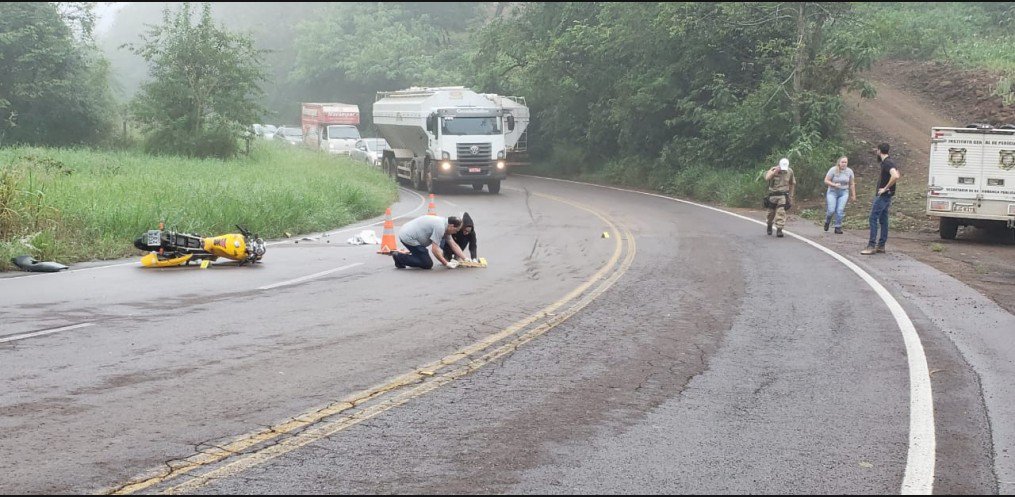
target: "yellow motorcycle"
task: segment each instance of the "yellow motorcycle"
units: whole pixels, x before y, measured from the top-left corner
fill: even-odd
[[[266,250],[265,242],[258,236],[237,225],[240,232],[208,237],[165,230],[161,222],[158,230],[149,230],[134,241],[134,246],[140,250],[148,252],[141,260],[142,267],[169,267],[187,265],[191,262],[202,261],[214,261],[221,257],[237,261],[242,265],[259,262],[262,258]]]

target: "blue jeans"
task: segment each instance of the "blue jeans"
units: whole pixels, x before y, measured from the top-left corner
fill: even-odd
[[[826,221],[830,220],[833,214],[836,214],[835,228],[841,228],[845,208],[847,204],[849,189],[829,188],[826,193]]]
[[[411,254],[403,254],[397,253],[392,256],[396,263],[402,264],[409,267],[418,267],[424,269],[431,269],[433,266],[433,261],[427,248],[421,246],[405,245]]]
[[[884,246],[888,238],[889,218],[889,210],[892,200],[892,195],[887,194],[874,197],[869,218],[870,231],[869,242],[869,246],[874,246],[876,240],[878,246]],[[879,224],[881,228],[880,236],[878,239],[878,230]]]

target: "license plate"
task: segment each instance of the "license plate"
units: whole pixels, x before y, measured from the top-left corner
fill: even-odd
[[[477,167],[470,167],[468,170],[469,173],[477,173],[481,172],[481,169]]]
[[[975,207],[973,206],[969,206],[957,205],[953,208],[955,212],[964,212],[971,213],[975,212]]]
[[[157,247],[161,245],[161,231],[157,230],[149,230],[146,234],[146,245],[152,247]]]

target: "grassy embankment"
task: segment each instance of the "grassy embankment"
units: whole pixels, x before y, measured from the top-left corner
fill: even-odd
[[[268,239],[329,229],[379,214],[396,198],[396,186],[377,169],[346,159],[273,143],[255,142],[250,155],[226,161],[149,156],[138,152],[113,152],[82,149],[0,148],[0,270],[10,270],[12,256],[29,254],[40,260],[53,260],[66,264],[82,261],[140,255],[131,241],[163,220],[167,228],[204,235],[234,232],[237,223]]]
[[[587,167],[591,161],[583,159],[580,153],[559,153],[555,150],[548,159],[534,161],[531,166],[517,169],[517,173],[571,179],[593,183],[654,191],[716,205],[734,207],[760,208],[766,185],[763,177],[765,170],[777,164],[778,158],[761,158],[748,169],[742,170],[720,167],[710,164],[694,164],[675,171],[670,170],[643,158],[614,159],[600,167]],[[836,158],[842,155],[842,149],[832,142],[827,142],[819,146],[805,151],[787,151],[785,156],[789,157],[798,182],[798,198],[805,199],[823,198],[824,187],[822,178]]]
[[[1015,74],[1015,39],[1010,29],[1015,23],[1015,18],[1006,18],[1015,15],[1009,4],[997,3],[986,10],[979,5],[959,2],[937,3],[861,3],[857,5],[866,18],[874,22],[878,30],[885,56],[899,58],[919,60],[938,60],[951,63],[960,68],[988,70],[1007,74],[1009,81]]]

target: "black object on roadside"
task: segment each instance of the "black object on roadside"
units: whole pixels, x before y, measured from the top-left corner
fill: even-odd
[[[28,255],[23,255],[11,259],[13,264],[25,271],[34,272],[57,272],[61,270],[68,269],[68,266],[49,261],[47,262],[41,262]]]

